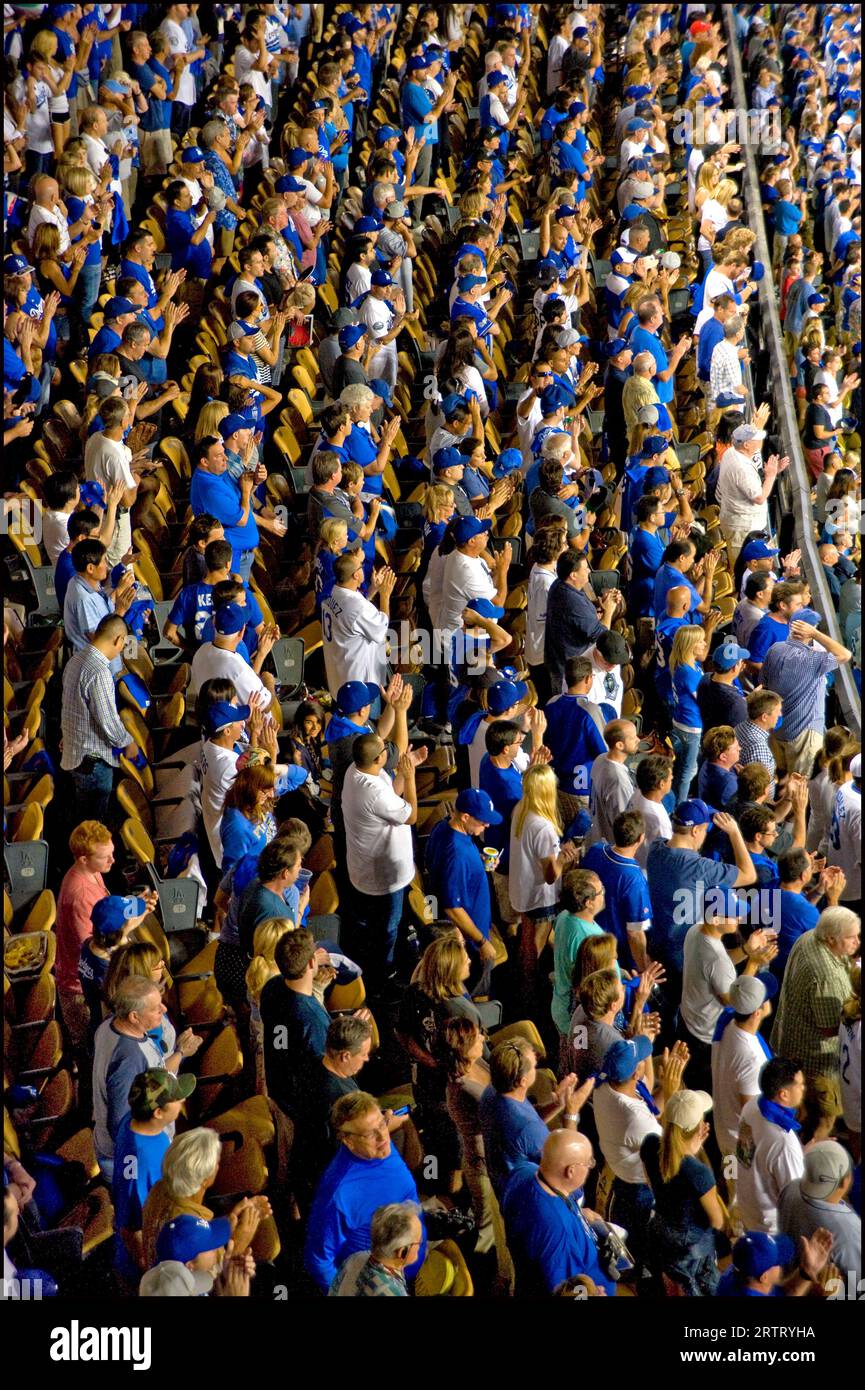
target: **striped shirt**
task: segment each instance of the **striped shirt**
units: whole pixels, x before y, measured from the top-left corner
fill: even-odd
[[[736,345],[727,339],[718,343],[713,350],[710,367],[710,394],[713,405],[723,393],[740,394],[742,383],[742,369]]]
[[[806,731],[825,732],[826,674],[838,668],[838,659],[820,647],[806,646],[800,642],[789,639],[775,644],[768,651],[762,669],[762,682],[765,689],[774,691],[782,697],[784,704],[782,722],[776,732],[776,737],[783,742],[792,742]]]
[[[62,734],[62,769],[69,771],[77,769],[85,757],[98,758],[112,766],[118,766],[114,748],[124,748],[130,743],[130,736],[117,712],[113,679],[107,658],[91,643],[72,656],[64,669],[61,720]]]
[[[839,1053],[837,1035],[843,1005],[851,993],[850,972],[847,964],[833,955],[814,930],[805,932],[794,944],[785,971],[770,1045],[777,1054],[798,1059],[807,1078],[822,1075],[838,1078],[839,1073]]]
[[[743,765],[751,763],[761,763],[772,773],[773,781],[768,794],[772,797],[774,790],[774,780],[776,769],[776,762],[771,750],[767,732],[749,720],[743,720],[735,726],[735,733],[741,749],[740,763]]]

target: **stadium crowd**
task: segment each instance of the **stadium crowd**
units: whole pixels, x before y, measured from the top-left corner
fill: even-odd
[[[838,689],[843,666],[860,686],[861,21],[853,5],[270,5],[5,5],[4,207],[5,921],[4,1295],[131,1296],[835,1296],[860,1276],[861,749]],[[784,474],[805,464],[813,497],[813,536],[835,613],[825,611],[796,539]],[[775,287],[797,420],[778,420],[759,305],[761,280]],[[744,182],[755,160],[771,264],[760,263]],[[750,110],[736,111],[727,22],[732,22]],[[802,436],[796,459],[783,454],[781,423]]]

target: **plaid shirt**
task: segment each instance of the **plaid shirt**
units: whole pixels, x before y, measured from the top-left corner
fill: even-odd
[[[407,1297],[408,1293],[405,1280],[401,1273],[390,1270],[375,1260],[370,1252],[357,1252],[349,1257],[339,1271],[329,1291],[329,1296],[341,1297],[388,1296]]]
[[[774,779],[776,771],[776,762],[771,750],[767,732],[748,720],[742,720],[734,729],[741,751],[740,764],[761,763],[772,773],[773,782],[769,792],[770,799],[774,793]]]
[[[113,679],[108,660],[95,646],[89,644],[71,657],[64,670],[61,719],[62,735],[62,769],[69,771],[76,769],[85,757],[98,758],[112,766],[117,766],[119,760],[114,751],[115,747],[125,748],[130,743],[130,735],[118,716]]]
[[[777,1054],[799,1060],[807,1078],[822,1075],[837,1078],[839,1074],[839,1054],[837,1034],[843,1005],[851,993],[850,972],[847,964],[833,955],[812,930],[806,932],[794,943],[785,971],[770,1045]],[[820,1036],[830,1031],[832,1036]]]
[[[742,370],[737,347],[732,342],[724,340],[716,345],[713,351],[710,367],[710,396],[714,403],[722,393],[740,394],[742,383]]]

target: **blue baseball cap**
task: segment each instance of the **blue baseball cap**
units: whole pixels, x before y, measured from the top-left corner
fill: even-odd
[[[542,413],[545,417],[553,414],[565,404],[565,399],[562,392],[557,385],[551,385],[544,388],[539,397]]]
[[[442,473],[453,467],[464,466],[466,460],[460,450],[455,447],[447,447],[436,450],[433,459],[433,472]]]
[[[301,181],[288,174],[286,174],[277,179],[275,186],[275,191],[279,193],[283,193],[287,191],[296,193],[305,192],[305,186]]]
[[[467,407],[467,399],[464,395],[456,393],[450,393],[441,399],[441,410],[447,420],[451,419],[458,409]]]
[[[104,508],[106,504],[104,489],[100,483],[88,480],[80,484],[79,498],[82,505],[87,508],[95,507]]]
[[[382,224],[380,220],[376,217],[371,215],[366,215],[361,217],[355,222],[352,233],[363,234],[375,233],[381,230]]]
[[[689,827],[707,825],[712,823],[714,816],[719,813],[700,798],[682,801],[674,810],[673,819],[679,824]]]
[[[209,1221],[189,1214],[185,1214],[176,1217],[162,1228],[156,1243],[156,1254],[159,1262],[173,1260],[185,1265],[203,1253],[218,1250],[226,1246],[231,1238],[232,1230],[230,1221],[225,1217],[219,1217]]]
[[[493,87],[501,84],[507,82],[507,76],[500,70],[490,72],[487,76],[487,83],[488,87]]]
[[[811,608],[803,608],[793,615],[793,622],[804,622],[817,628],[822,621],[822,616],[815,610]]]
[[[386,125],[379,128],[376,134],[376,142],[379,146],[390,139],[394,138],[399,139],[401,136],[401,132],[397,127]]]
[[[649,173],[651,170],[651,164],[646,158],[635,157],[628,161],[628,172],[632,174],[636,172]]]
[[[735,1242],[732,1253],[732,1263],[738,1274],[747,1279],[758,1279],[770,1269],[779,1266],[783,1269],[795,1259],[796,1247],[791,1238],[782,1234],[773,1236],[763,1232],[748,1232]]]
[[[663,403],[659,402],[654,404],[657,414],[656,426],[659,432],[669,431],[672,427],[672,420],[668,408]]]
[[[606,349],[606,353],[611,357],[618,355],[627,349],[630,349],[630,343],[625,338],[616,338],[607,344]]]
[[[220,730],[233,723],[245,723],[250,715],[251,709],[249,705],[235,705],[227,701],[216,701],[206,712],[204,721],[211,735],[217,734]]]
[[[138,309],[131,301],[126,298],[117,296],[113,296],[106,303],[104,307],[104,320],[116,319],[123,315],[130,314],[134,315],[138,313]]]
[[[634,1075],[640,1063],[648,1059],[652,1052],[652,1041],[646,1036],[642,1034],[630,1041],[623,1040],[612,1044],[604,1058],[598,1080],[604,1080],[616,1083],[624,1082]]]
[[[377,685],[360,681],[349,681],[339,688],[336,699],[337,706],[343,714],[353,714],[365,707],[372,705],[380,696],[380,691]]]
[[[244,629],[248,620],[248,611],[235,603],[229,602],[216,609],[213,620],[215,634],[223,636],[235,635]]]
[[[634,132],[651,129],[651,124],[641,117],[635,117],[626,124],[626,131],[630,132]]]
[[[374,378],[369,380],[368,384],[370,388],[385,404],[388,408],[392,408],[393,402],[390,385],[384,379],[378,378]]]
[[[651,466],[645,471],[644,486],[644,493],[648,494],[654,489],[668,484],[670,480],[670,475],[668,469],[662,466]]]
[[[635,101],[647,96],[650,96],[652,92],[651,86],[643,84],[632,84],[625,88],[623,94],[625,97]]]
[[[473,788],[468,788],[461,791],[456,800],[455,805],[457,813],[466,813],[485,825],[498,825],[502,823],[503,817],[495,808],[491,798],[487,792]]]
[[[723,410],[733,408],[743,409],[744,403],[743,397],[731,392],[720,392],[716,398],[715,404],[717,408]]]
[[[807,298],[807,303],[809,308],[813,308],[827,303],[828,302],[826,298],[817,292],[810,294]]]
[[[474,516],[459,517],[454,525],[452,533],[457,546],[463,545],[480,534],[488,532],[492,529],[492,520],[481,520]]]
[[[569,117],[573,117],[577,115],[581,114],[587,110],[587,105],[581,101],[577,100],[569,105],[568,113]]]
[[[428,61],[425,55],[415,55],[409,58],[405,69],[410,73],[426,69],[429,65]]]
[[[339,329],[338,338],[339,347],[344,351],[351,348],[356,345],[359,340],[367,334],[368,330],[365,325],[357,324],[350,324]]]
[[[120,934],[130,919],[142,916],[148,911],[147,904],[143,897],[111,895],[98,901],[94,906],[91,913],[91,921],[95,930],[106,936]]]
[[[653,435],[646,438],[643,442],[641,453],[641,457],[654,457],[666,452],[669,446],[667,441],[661,436]]]
[[[493,465],[493,475],[497,478],[502,478],[522,467],[522,455],[520,450],[513,448],[504,450],[497,457]]]
[[[755,540],[750,542],[743,548],[742,557],[745,561],[773,557],[779,554],[779,549],[776,547],[772,547],[762,540]]]
[[[468,274],[458,278],[457,283],[457,287],[460,292],[467,292],[479,285],[484,285],[487,281],[487,276],[472,274]]]
[[[712,653],[712,661],[718,671],[728,671],[740,661],[747,660],[750,656],[750,651],[740,646],[734,641],[730,640],[725,642]]]
[[[528,694],[528,685],[522,681],[503,680],[490,687],[487,693],[488,710],[494,714],[499,714],[515,705],[522,703]]]
[[[223,440],[228,439],[234,434],[242,430],[251,430],[255,428],[254,422],[239,413],[232,413],[225,417],[219,424],[218,429]]]
[[[556,221],[560,221],[570,217],[577,217],[577,209],[571,205],[564,205],[558,209],[555,215],[556,217]]]
[[[330,103],[328,100],[324,99],[313,100],[309,107],[310,111],[323,110],[329,109]]]
[[[297,168],[307,163],[312,156],[306,150],[296,147],[289,151],[287,157],[287,161],[290,168]]]
[[[393,285],[395,282],[388,272],[378,269],[371,273],[371,285],[375,287],[387,287]]]
[[[496,621],[504,616],[505,611],[503,607],[492,603],[490,600],[482,598],[474,598],[468,605],[472,611],[482,617],[485,617]],[[504,669],[501,674],[507,678],[507,673]],[[508,671],[515,673],[512,668],[507,668]]]
[[[26,258],[16,255],[10,255],[5,258],[4,263],[4,273],[10,275],[22,274],[33,271],[35,267],[29,264]]]
[[[181,153],[181,163],[195,163],[204,162],[205,158],[205,152],[199,147],[194,144],[183,149]]]

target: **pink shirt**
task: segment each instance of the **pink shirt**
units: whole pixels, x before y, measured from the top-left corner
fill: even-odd
[[[78,973],[79,958],[82,944],[93,935],[91,915],[96,902],[109,895],[101,874],[92,874],[74,864],[67,872],[62,882],[58,899],[56,928],[57,946],[55,973],[58,988],[69,993],[80,993],[81,989]]]

